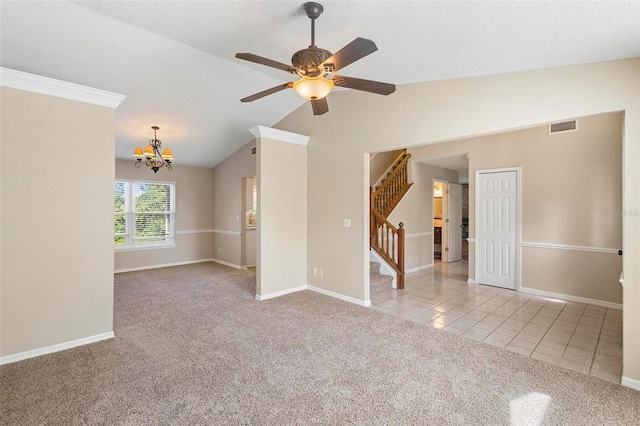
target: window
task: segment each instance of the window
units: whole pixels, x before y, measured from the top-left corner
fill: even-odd
[[[175,183],[151,182],[141,182],[120,180],[114,182],[114,242],[116,249],[174,246]]]

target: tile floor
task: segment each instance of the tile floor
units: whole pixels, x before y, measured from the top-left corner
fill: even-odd
[[[542,297],[484,285],[470,285],[466,283],[468,265],[465,261],[447,264],[438,264],[433,268],[410,274],[405,277],[405,289],[385,291],[372,296],[372,308],[390,314],[512,351],[517,353],[620,384],[622,365],[622,312],[618,310]]]

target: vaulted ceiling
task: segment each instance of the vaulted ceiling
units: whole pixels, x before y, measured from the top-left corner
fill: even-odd
[[[236,52],[250,52],[289,64],[292,53],[310,45],[310,22],[302,8],[303,1],[158,1],[0,2],[0,66],[127,95],[125,102],[116,110],[116,157],[130,159],[135,146],[144,145],[152,136],[151,125],[159,125],[158,138],[173,149],[177,164],[212,167],[252,138],[247,129],[259,125],[271,126],[298,107],[307,108],[312,119],[311,107],[291,89],[251,103],[240,103],[240,98],[291,80],[291,74],[233,58]],[[325,11],[316,23],[316,45],[335,52],[358,36],[375,41],[379,51],[347,67],[341,74],[398,84],[402,84],[627,58],[640,56],[640,2],[425,2],[391,1],[321,1]]]

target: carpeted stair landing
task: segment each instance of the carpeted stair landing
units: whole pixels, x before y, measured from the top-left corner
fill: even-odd
[[[379,274],[380,263],[370,262],[370,297],[383,291],[386,291],[392,288],[392,277],[385,275]]]

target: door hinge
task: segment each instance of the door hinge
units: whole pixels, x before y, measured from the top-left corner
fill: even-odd
[[[445,219],[445,223],[449,223],[449,219],[447,219],[449,218]]]
[[[451,192],[449,190],[445,190],[445,193],[448,194]]]
[[[445,251],[447,251],[448,253],[449,249],[448,247],[447,247],[445,247]]]

